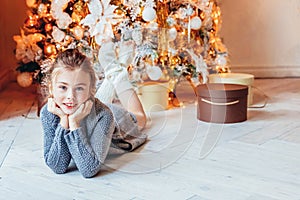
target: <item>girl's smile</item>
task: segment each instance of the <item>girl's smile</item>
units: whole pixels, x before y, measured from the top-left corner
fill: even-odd
[[[63,103],[64,106],[69,110],[71,110],[75,108],[76,107],[76,103],[75,105],[72,103]]]

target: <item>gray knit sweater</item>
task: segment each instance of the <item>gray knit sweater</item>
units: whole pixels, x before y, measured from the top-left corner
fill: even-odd
[[[114,105],[105,105],[96,98],[90,114],[81,121],[80,128],[73,131],[65,129],[59,124],[60,118],[47,110],[47,104],[42,108],[40,117],[41,118],[44,134],[44,156],[46,164],[57,174],[66,173],[72,158],[84,178],[92,177],[98,173],[105,160],[108,153],[122,153],[131,151],[143,144],[146,140],[146,135],[139,131],[134,116],[122,108]]]

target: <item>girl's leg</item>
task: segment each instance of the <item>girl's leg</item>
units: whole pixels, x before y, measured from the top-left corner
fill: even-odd
[[[133,50],[133,46],[129,45],[124,45],[120,47],[119,57],[117,56],[112,42],[105,43],[100,49],[98,57],[100,63],[104,70],[105,75],[105,79],[100,87],[97,91],[95,97],[100,99],[104,103],[112,103],[113,98],[117,95],[123,107],[136,116],[138,123],[139,129],[143,129],[146,124],[146,115],[144,111],[140,101],[129,80],[128,75],[127,69],[122,65],[127,66],[127,62],[129,62]]]

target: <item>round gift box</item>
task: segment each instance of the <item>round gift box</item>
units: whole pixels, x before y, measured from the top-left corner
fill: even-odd
[[[169,83],[167,82],[146,82],[144,83],[139,85],[137,91],[138,96],[140,100],[145,111],[149,112],[150,111],[159,111],[164,110],[168,108],[169,88]]]
[[[252,105],[253,101],[252,87],[254,80],[254,75],[250,74],[240,73],[221,73],[219,74],[210,74],[208,77],[209,83],[224,83],[235,84],[246,85],[249,87],[248,92],[248,106]]]
[[[232,123],[241,122],[247,120],[247,103],[248,87],[244,85],[230,84],[213,83],[211,84],[204,84],[198,85],[196,89],[197,93],[198,102],[197,113],[197,118],[202,121],[208,122],[219,123]]]

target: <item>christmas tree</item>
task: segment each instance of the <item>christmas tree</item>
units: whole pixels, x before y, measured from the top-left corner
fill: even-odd
[[[25,0],[29,8],[24,25],[21,29],[21,34],[13,37],[17,44],[15,54],[19,62],[18,71],[23,72],[31,72],[34,80],[41,84],[58,52],[70,48],[77,48],[86,55],[93,60],[96,71],[101,73],[101,68],[97,59],[97,53],[102,43],[108,40],[114,41],[117,49],[120,42],[132,40],[135,44],[135,53],[131,63],[127,67],[132,82],[141,82],[150,80],[161,81],[172,81],[176,83],[182,76],[193,82],[206,82],[208,73],[228,72],[228,53],[219,36],[219,31],[221,24],[221,15],[220,8],[216,0],[139,0]]]

